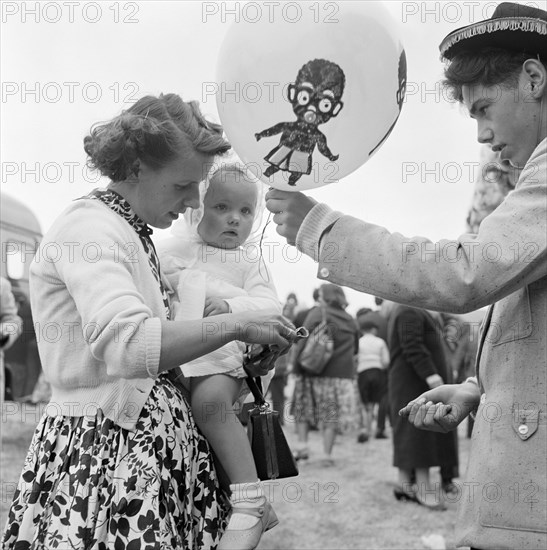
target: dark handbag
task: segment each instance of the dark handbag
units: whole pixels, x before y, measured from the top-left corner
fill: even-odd
[[[255,407],[249,413],[247,431],[259,479],[268,480],[297,476],[299,472],[293,455],[286,439],[279,421],[279,415],[277,411],[271,410],[262,393],[260,378],[255,379],[251,376],[247,376],[247,383],[255,399]]]

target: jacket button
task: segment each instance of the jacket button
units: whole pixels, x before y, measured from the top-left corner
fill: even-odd
[[[525,435],[528,434],[529,429],[527,425],[523,424],[521,424],[518,428],[518,430],[521,435]]]
[[[320,276],[324,278],[325,278],[329,276],[329,269],[324,267],[320,269]]]

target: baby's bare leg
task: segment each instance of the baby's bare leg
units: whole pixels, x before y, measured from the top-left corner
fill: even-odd
[[[223,374],[216,374],[211,376],[191,378],[191,404],[193,413],[198,426],[207,439],[221,463],[232,484],[257,481],[258,477],[253,457],[246,432],[234,412],[233,404],[240,392],[242,380]]]

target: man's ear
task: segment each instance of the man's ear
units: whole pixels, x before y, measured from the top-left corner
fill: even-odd
[[[528,82],[528,85],[530,89],[530,94],[534,99],[539,100],[546,93],[547,75],[547,70],[543,64],[538,59],[527,59],[523,65],[523,71]]]
[[[332,112],[332,115],[330,116],[334,117],[337,116],[342,109],[343,107],[343,102],[339,101],[335,106]]]

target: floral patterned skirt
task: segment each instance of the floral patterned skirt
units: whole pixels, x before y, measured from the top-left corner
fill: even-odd
[[[339,432],[346,433],[355,430],[357,423],[356,382],[352,379],[328,377],[295,375],[295,389],[293,413],[296,422],[307,422],[313,425],[335,423]]]
[[[208,443],[198,431],[184,396],[164,375],[157,380],[142,411],[135,432],[124,430],[100,414],[94,417],[43,417],[35,432],[8,517],[2,548],[18,550],[31,549],[148,549],[207,549],[216,547],[225,527],[228,508],[224,494],[220,490]]]

